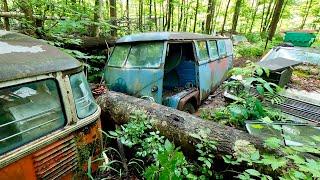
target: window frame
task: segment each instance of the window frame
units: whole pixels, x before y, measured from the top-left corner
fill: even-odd
[[[218,47],[217,40],[213,40],[215,39],[212,40],[208,40],[207,43],[209,48],[208,49],[209,53],[210,61],[215,61],[220,59]],[[211,51],[211,46],[210,42],[214,42],[216,46],[216,50],[217,56],[213,57],[213,55]]]
[[[111,54],[107,61],[106,66],[107,67],[117,68],[134,69],[157,69],[161,68],[161,67],[164,62],[166,49],[167,49],[167,41],[148,41],[144,42],[137,42],[127,43],[119,44],[120,46],[126,44],[130,45],[129,50],[126,56],[126,57],[121,66],[110,65],[109,62],[110,62],[110,58],[112,55],[114,51],[114,49],[113,49]],[[131,52],[132,46],[132,45],[137,44],[151,43],[153,42],[157,42],[162,44],[163,48],[161,54],[161,58],[157,66],[151,67],[139,66],[135,66],[127,67],[126,65]]]
[[[41,139],[49,135],[50,134],[63,129],[70,124],[69,116],[67,112],[65,107],[66,107],[63,94],[61,87],[61,84],[58,78],[56,78],[51,74],[49,75],[42,75],[34,77],[8,81],[3,83],[0,83],[0,89],[10,88],[13,87],[22,86],[26,84],[34,83],[43,81],[52,80],[54,81],[56,86],[60,104],[62,114],[64,118],[64,122],[62,126],[58,128],[52,130],[36,138],[29,141],[27,141],[20,145],[1,154],[0,153],[0,157],[6,154],[7,153],[14,151],[31,143],[39,139]],[[40,128],[42,126],[40,126],[36,128]]]
[[[220,58],[224,58],[227,57],[227,53],[226,44],[224,40],[222,39],[218,40],[217,39],[217,43],[218,53]],[[221,53],[221,48],[222,44],[224,48],[224,54]]]
[[[71,74],[68,75],[68,86],[70,87],[72,100],[73,108],[74,111],[76,115],[77,121],[82,121],[87,118],[91,117],[93,115],[97,112],[99,108],[98,105],[95,100],[93,96],[93,98],[94,102],[97,107],[95,111],[94,112],[90,114],[85,117],[79,117],[74,96],[73,89],[71,83],[71,76],[83,73],[85,75],[83,71],[78,71],[80,72],[75,72]],[[90,89],[89,90],[89,93],[91,93],[92,97],[93,95]],[[89,86],[89,82],[87,80],[87,82]]]
[[[210,62],[210,55],[209,53],[207,40],[197,40],[195,41],[194,42],[196,47],[196,51],[197,59],[199,64],[204,64]],[[201,60],[200,57],[200,49],[198,43],[199,42],[205,42],[207,54],[208,54],[208,59],[204,60]]]

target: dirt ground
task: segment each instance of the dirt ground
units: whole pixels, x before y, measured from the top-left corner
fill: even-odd
[[[294,68],[294,71],[289,84],[288,85],[289,88],[292,88],[300,90],[305,90],[309,92],[313,91],[318,92],[320,93],[320,68],[316,66],[310,66],[312,65],[306,66],[308,65],[304,65],[302,66],[298,66]]]

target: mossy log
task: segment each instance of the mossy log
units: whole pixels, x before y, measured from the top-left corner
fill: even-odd
[[[207,135],[208,139],[217,142],[217,154],[235,154],[237,149],[251,149],[253,146],[261,152],[272,151],[265,148],[261,140],[243,131],[230,127],[219,124],[215,122],[204,120],[190,114],[155,103],[130,96],[120,93],[109,91],[107,93],[97,98],[98,103],[102,109],[102,117],[104,117],[102,120],[105,127],[109,126],[107,121],[106,123],[106,117],[112,121],[108,123],[114,123],[120,125],[128,122],[133,111],[138,110],[144,110],[150,117],[151,124],[155,129],[159,130],[162,135],[173,141],[178,145],[186,152],[194,153],[194,146],[199,140],[194,137],[193,134],[197,134],[202,130],[211,130]]]

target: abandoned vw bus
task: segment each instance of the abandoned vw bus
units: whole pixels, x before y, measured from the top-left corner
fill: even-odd
[[[189,33],[153,32],[126,36],[118,40],[110,57],[105,68],[104,76],[107,87],[112,90],[125,93],[137,97],[151,99],[158,103],[181,110],[193,113],[200,104],[202,100],[206,99],[221,83],[225,78],[228,70],[232,68],[233,60],[233,53],[231,40],[227,38],[201,34]]]
[[[100,109],[95,102],[90,90],[80,62],[44,42],[16,33],[5,31],[0,31],[0,175],[1,179],[72,179],[85,175],[86,163],[90,156],[94,157],[99,154],[102,144],[100,128]]]

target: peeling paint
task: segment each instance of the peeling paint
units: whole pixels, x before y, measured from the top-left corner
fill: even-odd
[[[41,45],[31,46],[31,47],[16,45],[11,45],[8,43],[4,42],[0,42],[0,54],[17,53],[17,52],[24,53],[35,53],[44,52],[45,50],[41,48]],[[1,31],[0,34],[1,36]]]

